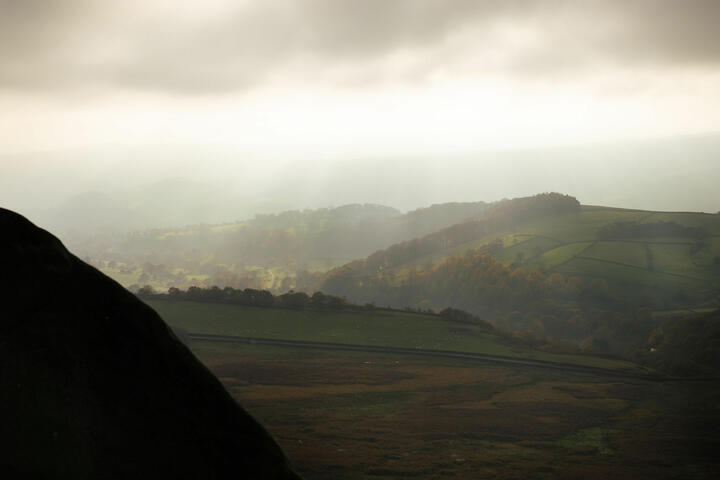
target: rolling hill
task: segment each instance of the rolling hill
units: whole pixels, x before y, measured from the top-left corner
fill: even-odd
[[[710,311],[720,305],[720,215],[688,212],[655,212],[581,205],[574,198],[556,194],[541,195],[504,201],[494,205],[477,218],[411,241],[398,244],[330,271],[320,287],[323,292],[342,297],[354,302],[437,311],[447,307],[459,308],[480,316],[500,328],[532,341],[568,341],[592,351],[625,355],[647,343],[650,333],[670,319],[700,311]]]
[[[479,215],[488,205],[483,202],[438,204],[404,213],[390,207],[370,204],[354,204],[331,208],[287,211],[271,215],[257,215],[250,220],[218,225],[197,225],[180,228],[160,228],[120,234],[115,233],[79,234],[69,238],[68,244],[83,257],[89,257],[96,266],[126,286],[148,284],[162,290],[172,286],[185,287],[196,284],[259,288],[281,291],[312,288],[318,279],[316,272],[322,272],[397,242],[415,238]]]
[[[688,305],[714,298],[720,283],[720,215],[688,212],[657,212],[582,205],[578,204],[573,212],[570,203],[558,211],[549,211],[540,205],[531,205],[536,201],[570,202],[564,197],[549,195],[543,201],[543,195],[500,202],[475,219],[374,253],[363,260],[352,262],[330,272],[321,289],[327,293],[347,295],[351,299],[366,302],[369,298],[356,298],[348,291],[339,291],[337,285],[345,284],[352,279],[382,278],[395,285],[401,284],[409,275],[437,268],[450,258],[464,255],[471,251],[485,253],[512,269],[536,270],[546,274],[558,273],[565,277],[597,278],[605,280],[611,289],[618,291],[650,289],[687,299]],[[641,227],[622,234],[608,236],[603,230],[614,225],[637,225]],[[525,214],[518,213],[524,203],[528,209]]]

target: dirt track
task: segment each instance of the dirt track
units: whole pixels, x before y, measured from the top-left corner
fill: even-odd
[[[396,347],[346,344],[319,342],[286,340],[261,338],[189,333],[188,335],[191,340],[263,345],[294,348],[308,348],[330,350],[338,350],[381,353],[388,354],[413,355],[451,358],[474,361],[561,370],[570,372],[587,373],[598,375],[618,377],[629,379],[652,381],[677,380],[673,378],[650,374],[643,375],[641,374],[603,368],[538,360],[515,358],[492,355],[453,351],[418,349]]]

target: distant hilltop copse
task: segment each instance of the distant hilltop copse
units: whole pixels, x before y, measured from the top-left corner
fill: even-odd
[[[58,239],[12,211],[0,209],[0,293],[2,308],[0,319],[0,416],[3,444],[0,454],[0,472],[4,478],[205,478],[297,479],[281,451],[270,435],[233,400],[220,383],[171,332],[157,314],[118,284],[71,254]]]

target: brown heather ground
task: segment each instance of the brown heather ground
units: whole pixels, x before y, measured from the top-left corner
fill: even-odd
[[[720,470],[720,384],[716,382],[654,382],[609,378],[524,367],[509,367],[455,360],[349,352],[335,352],[197,342],[193,346],[195,353],[221,380],[237,400],[273,434],[298,471],[308,480],[425,478],[430,479],[542,479],[565,478],[602,479],[715,478]]]

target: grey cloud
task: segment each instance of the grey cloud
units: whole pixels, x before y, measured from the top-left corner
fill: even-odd
[[[640,1],[627,1],[626,9],[615,11],[614,18],[619,26],[617,35],[608,39],[607,46],[608,50],[629,60],[684,63],[717,64],[720,60],[720,34],[717,29],[720,24],[720,2],[713,0],[704,0],[676,1],[672,0]]]
[[[437,0],[403,1],[390,2],[375,0],[362,1],[343,1],[310,0],[304,2],[266,2],[230,13],[208,28],[198,29],[179,35],[177,30],[147,32],[138,45],[142,45],[134,62],[122,66],[115,72],[118,77],[135,85],[194,91],[242,88],[261,81],[268,75],[292,62],[308,63],[308,68],[317,68],[320,74],[330,64],[342,62],[363,64],[405,47],[419,48],[433,44],[464,24],[479,22],[477,14],[485,4],[469,1],[458,1],[452,10]],[[494,14],[501,9],[493,7]]]
[[[77,48],[78,41],[82,41],[80,28],[85,20],[96,16],[96,8],[88,0],[0,0],[0,87],[21,87],[62,83],[73,76],[73,65],[82,60],[83,53],[82,48]],[[91,41],[98,39],[85,39]]]
[[[174,17],[172,10],[149,19],[133,14],[132,8],[141,11],[145,2],[103,2],[84,0],[0,0],[0,88],[55,88],[93,84],[186,93],[219,92],[246,89],[296,69],[312,81],[327,81],[326,73],[341,63],[362,71],[378,67],[378,61],[403,49],[419,57],[412,74],[419,74],[417,64],[430,71],[444,61],[445,66],[473,61],[483,66],[486,53],[494,51],[504,59],[487,67],[509,75],[529,76],[592,67],[596,62],[640,66],[650,63],[675,67],[720,64],[720,45],[715,28],[720,16],[720,2],[709,0],[564,1],[560,0],[519,1],[425,0],[322,0],[255,2],[239,7],[230,1],[225,12],[213,18],[191,19]],[[496,37],[497,28],[511,26],[533,33],[537,41],[510,50]],[[473,32],[464,44],[444,43],[455,34],[465,31]],[[382,79],[383,71],[365,76]]]

